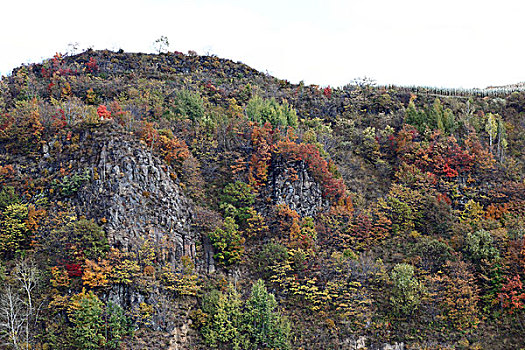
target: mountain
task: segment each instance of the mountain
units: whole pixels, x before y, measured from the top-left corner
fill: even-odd
[[[525,93],[517,87],[490,90],[452,90],[415,87],[376,86],[369,81],[337,88],[289,83],[227,59],[176,52],[149,54],[90,50],[74,56],[57,55],[39,64],[18,67],[0,82],[0,331],[3,349],[415,349],[504,349],[524,347],[525,297],[522,282],[525,277]]]

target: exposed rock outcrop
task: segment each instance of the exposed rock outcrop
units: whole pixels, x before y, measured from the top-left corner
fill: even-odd
[[[193,208],[192,201],[185,196],[174,175],[172,169],[150,151],[146,144],[113,123],[103,123],[102,125],[78,128],[63,137],[56,137],[46,140],[41,149],[41,155],[21,156],[2,154],[2,158],[11,157],[9,161],[17,165],[14,170],[29,178],[47,178],[54,191],[49,193],[52,198],[56,196],[80,217],[84,215],[102,225],[107,234],[110,245],[129,251],[137,251],[146,240],[150,240],[158,249],[159,256],[164,262],[176,263],[182,255],[188,255],[195,259],[195,249],[196,233],[192,230]]]
[[[297,161],[292,163],[286,162],[278,157],[273,159],[269,170],[267,186],[262,190],[262,198],[270,199],[270,202],[275,205],[284,203],[297,212],[301,217],[310,216],[312,217],[329,206],[328,201],[322,197],[322,188],[310,174],[306,163],[302,161]]]
[[[390,344],[386,343],[380,344],[375,344],[367,347],[367,342],[369,339],[365,336],[360,336],[356,338],[348,338],[342,341],[341,346],[341,350],[364,350],[368,349],[379,350],[404,350],[405,346],[403,342],[399,343]]]
[[[192,202],[184,196],[181,189],[170,175],[170,169],[151,153],[144,144],[131,137],[115,130],[95,130],[81,133],[79,143],[82,148],[89,148],[88,154],[82,155],[77,168],[88,168],[93,179],[80,190],[76,199],[80,212],[88,213],[106,222],[104,226],[111,244],[129,250],[135,250],[137,244],[146,239],[168,248],[162,258],[166,261],[173,262],[183,255],[195,256],[195,238],[191,230],[192,212]]]

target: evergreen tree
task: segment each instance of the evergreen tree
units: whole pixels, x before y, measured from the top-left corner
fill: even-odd
[[[245,310],[243,314],[243,327],[249,340],[249,349],[290,349],[289,339],[290,331],[290,324],[277,310],[277,303],[273,294],[269,293],[266,288],[263,281],[259,279],[252,287],[251,296],[246,302]]]
[[[242,309],[241,311],[242,302],[238,293],[231,283],[225,293],[214,290],[204,296],[202,304],[202,310],[207,317],[207,321],[202,328],[201,332],[206,343],[212,348],[223,348],[225,345],[232,344],[234,349],[241,349],[241,335],[240,331],[242,318]]]
[[[97,296],[91,291],[88,293],[83,292],[73,297],[72,302],[69,308],[70,313],[69,317],[74,326],[73,329],[73,337],[72,342],[76,349],[96,350],[102,347],[106,340],[104,335],[103,304]]]

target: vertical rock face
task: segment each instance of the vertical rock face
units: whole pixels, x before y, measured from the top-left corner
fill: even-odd
[[[130,136],[114,131],[110,132],[106,130],[83,135],[80,144],[86,154],[80,161],[79,168],[90,169],[92,181],[83,186],[76,199],[80,211],[105,222],[104,228],[107,232],[110,243],[125,250],[137,250],[140,243],[147,239],[164,247],[162,259],[169,262],[177,261],[180,256],[185,255],[195,256],[195,238],[191,230],[192,212],[192,204],[169,174],[170,169],[151,153],[145,145]]]
[[[302,217],[309,216],[314,216],[319,212],[327,208],[329,204],[327,200],[323,199],[321,187],[309,173],[305,162],[301,161],[297,161],[292,163],[286,162],[279,157],[273,159],[269,170],[267,187],[263,190],[263,198],[270,198],[272,203],[276,205],[285,203]]]

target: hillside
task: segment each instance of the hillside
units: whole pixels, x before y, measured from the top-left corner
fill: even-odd
[[[42,63],[19,67],[0,81],[0,349],[505,349],[525,347],[525,291],[521,282],[525,277],[525,92],[508,88],[483,91],[436,90],[427,88],[377,87],[365,81],[338,89],[292,84],[223,58],[173,52],[158,55],[90,50],[75,56],[56,56]]]

